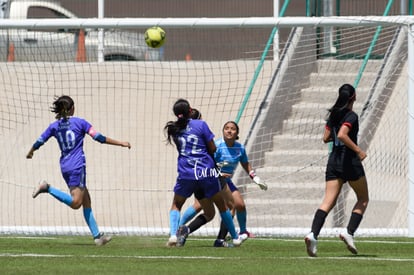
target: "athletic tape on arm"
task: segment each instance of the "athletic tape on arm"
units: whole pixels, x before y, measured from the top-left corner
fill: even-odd
[[[101,143],[105,143],[106,141],[106,137],[100,133],[96,131],[95,130],[92,126],[87,133],[95,140]]]

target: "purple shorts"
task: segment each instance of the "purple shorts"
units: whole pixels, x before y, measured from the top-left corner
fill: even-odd
[[[71,172],[62,173],[63,178],[64,178],[66,183],[69,188],[74,187],[85,188],[86,186],[86,168],[84,167],[80,167],[80,168],[70,171]]]
[[[202,194],[205,196],[201,198],[199,197],[196,199],[210,198],[222,190],[220,182],[218,178],[205,178],[201,180],[192,180],[178,179],[174,187],[174,193],[186,198],[190,197],[195,191],[198,194]]]
[[[226,178],[227,184],[231,192],[232,193],[237,190],[238,190],[238,189],[232,181],[231,178]]]

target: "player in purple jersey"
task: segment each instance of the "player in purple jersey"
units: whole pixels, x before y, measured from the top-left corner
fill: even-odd
[[[41,193],[48,193],[58,200],[64,203],[73,209],[79,209],[82,205],[84,217],[94,239],[96,245],[103,245],[110,241],[111,237],[103,235],[99,230],[91,208],[91,198],[86,183],[86,166],[85,157],[83,149],[83,141],[86,134],[90,135],[93,139],[99,142],[114,145],[131,148],[130,142],[121,142],[105,136],[95,130],[90,123],[81,118],[73,117],[75,108],[74,103],[71,97],[64,95],[57,98],[53,103],[52,112],[56,114],[56,121],[50,124],[33,145],[25,158],[31,159],[35,151],[39,149],[51,136],[55,137],[59,145],[61,152],[60,162],[61,172],[71,193],[69,194],[61,191],[53,187],[44,180],[42,180],[34,191],[32,197],[35,198]]]
[[[174,188],[174,195],[172,204],[169,215],[170,217],[170,237],[166,246],[183,246],[189,234],[193,232],[213,218],[215,214],[214,204],[219,209],[220,215],[224,221],[232,237],[234,246],[239,246],[245,240],[240,236],[236,232],[230,212],[224,200],[220,183],[218,179],[218,174],[213,157],[216,147],[214,143],[214,135],[209,128],[206,122],[202,120],[194,120],[189,117],[192,111],[188,101],[184,99],[179,99],[174,104],[173,111],[178,120],[174,121],[169,121],[164,128],[167,136],[167,141],[170,145],[174,142],[178,151],[177,170],[178,174]],[[198,216],[196,222],[190,227],[185,226],[179,227],[180,211],[187,198],[194,194],[199,201],[205,213]]]
[[[359,226],[369,201],[367,182],[362,162],[367,156],[365,152],[358,146],[357,137],[359,129],[358,115],[353,110],[353,105],[356,99],[355,88],[349,84],[344,84],[339,89],[339,94],[335,103],[329,110],[328,117],[323,137],[324,143],[333,142],[333,146],[332,151],[329,156],[325,174],[326,185],[324,198],[321,204],[315,213],[311,227],[311,231],[305,238],[306,249],[309,256],[316,257],[318,236],[328,214],[335,205],[343,184],[347,182],[356,194],[357,200],[352,210],[351,216],[346,231],[341,233],[339,237],[344,242],[351,253],[358,254],[354,241],[353,235]]]
[[[224,179],[225,183],[223,186],[225,198],[228,206],[236,216],[240,227],[240,234],[249,237],[254,236],[249,232],[247,230],[247,212],[244,200],[239,190],[231,179],[239,163],[240,163],[242,167],[255,183],[263,190],[267,190],[267,186],[255,173],[249,161],[244,145],[238,142],[239,128],[237,123],[233,121],[228,121],[223,126],[223,137],[216,140],[215,142],[217,149],[214,156],[216,162],[222,165],[221,170],[221,174]],[[225,240],[228,231],[223,221],[220,226],[220,231],[214,243],[214,247],[229,247],[230,245]],[[196,215],[201,209],[200,205],[196,199],[194,204],[188,208],[187,208],[182,217],[180,222],[184,224],[185,223]]]

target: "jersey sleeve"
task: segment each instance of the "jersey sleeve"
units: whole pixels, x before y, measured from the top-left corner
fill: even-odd
[[[87,120],[83,119],[80,120],[81,124],[81,127],[84,132],[90,134],[89,132],[92,128],[93,130],[93,127]]]
[[[353,125],[357,122],[358,118],[357,114],[354,112],[349,112],[345,117],[343,122],[342,125],[344,125],[351,129],[352,129]]]
[[[38,138],[33,145],[33,148],[38,149],[45,143],[49,140],[49,138],[53,136],[55,131],[54,123],[53,123],[48,126],[48,127]]]
[[[212,131],[210,129],[206,122],[202,121],[203,122],[202,127],[203,131],[203,135],[205,139],[206,142],[208,142],[214,139],[214,135]]]
[[[247,163],[249,161],[248,158],[245,148],[242,144],[240,144],[241,150],[240,163]]]

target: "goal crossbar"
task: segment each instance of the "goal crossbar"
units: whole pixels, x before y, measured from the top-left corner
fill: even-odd
[[[360,26],[378,26],[401,25],[410,25],[414,23],[414,18],[409,16],[373,16],[369,17],[355,16],[349,16],[345,17],[256,17],[234,18],[106,18],[100,19],[96,18],[74,19],[27,19],[23,20],[9,19],[0,19],[0,29],[18,29],[25,28],[40,29],[54,27],[81,28],[95,28],[108,29],[112,28],[123,29],[135,28],[140,27],[145,28],[153,26],[160,26],[172,28],[180,28],[184,27],[199,28],[246,28],[269,27],[322,26],[334,26],[347,27],[359,25]]]

